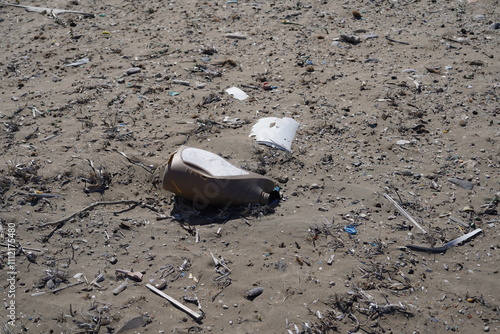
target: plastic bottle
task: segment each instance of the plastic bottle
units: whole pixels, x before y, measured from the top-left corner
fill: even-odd
[[[174,193],[182,197],[193,201],[198,208],[227,205],[234,206],[252,203],[269,204],[280,199],[279,192],[275,190],[276,185],[273,180],[258,174],[238,168],[216,154],[197,148],[182,146],[171,155],[165,167],[162,184],[163,189]]]

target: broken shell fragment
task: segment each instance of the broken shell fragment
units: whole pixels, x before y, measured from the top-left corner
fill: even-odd
[[[141,71],[141,68],[137,67],[134,67],[129,69],[124,73],[128,76],[138,73],[142,72]]]
[[[469,206],[465,206],[463,209],[464,212],[473,212],[475,211],[473,207]]]
[[[123,283],[113,290],[113,294],[116,295],[117,295],[122,292],[127,288],[128,284],[128,279],[126,279]]]
[[[116,272],[119,273],[123,274],[129,278],[139,282],[142,281],[143,274],[140,272],[133,272],[126,270],[120,269],[116,269]]]

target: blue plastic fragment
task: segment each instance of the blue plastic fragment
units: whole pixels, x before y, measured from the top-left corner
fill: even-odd
[[[344,227],[344,231],[351,235],[356,235],[357,233],[357,232],[356,228],[352,225],[347,225]]]

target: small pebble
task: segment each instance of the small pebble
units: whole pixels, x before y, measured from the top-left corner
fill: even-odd
[[[362,17],[361,13],[357,10],[354,10],[353,9],[352,14],[355,19],[359,19],[358,20],[362,18]]]
[[[489,27],[489,29],[495,30],[500,29],[500,22],[494,22],[496,23],[492,23]]]
[[[132,75],[138,73],[142,72],[141,71],[141,68],[137,67],[133,67],[133,68],[128,69],[125,74],[128,75]]]
[[[263,288],[259,287],[257,287],[252,289],[251,289],[247,291],[246,290],[245,297],[248,299],[252,300],[257,297],[263,293]]]
[[[247,37],[243,34],[239,32],[234,32],[236,33],[230,33],[225,35],[226,38],[235,39],[247,39]]]

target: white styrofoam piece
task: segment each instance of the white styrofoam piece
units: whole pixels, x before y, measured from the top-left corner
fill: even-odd
[[[252,131],[249,137],[255,137],[257,142],[257,143],[266,145],[286,151],[291,152],[291,145],[299,125],[294,119],[286,117],[284,118],[268,117],[260,119],[252,128]]]
[[[245,92],[240,89],[236,87],[232,87],[227,89],[226,88],[226,92],[233,96],[235,98],[241,101],[246,99],[249,97]]]

